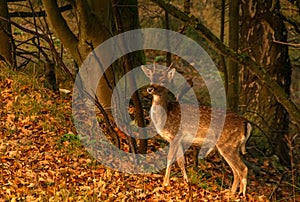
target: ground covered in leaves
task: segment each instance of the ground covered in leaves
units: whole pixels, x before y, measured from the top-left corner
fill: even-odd
[[[53,93],[43,88],[41,84],[43,79],[28,75],[21,72],[14,72],[1,67],[0,78],[0,201],[139,201],[268,201],[268,197],[272,196],[271,201],[293,201],[291,186],[281,186],[281,178],[269,169],[267,161],[260,166],[271,172],[262,172],[260,176],[255,176],[250,169],[248,181],[247,197],[229,198],[225,191],[231,186],[232,174],[230,169],[218,154],[212,156],[206,161],[201,161],[197,169],[192,169],[191,162],[188,163],[188,171],[191,182],[189,186],[184,182],[177,165],[173,165],[170,186],[162,187],[163,172],[144,175],[136,175],[117,172],[105,167],[93,159],[84,148],[77,136],[72,120],[72,111],[71,106],[72,94]],[[72,89],[71,85],[67,87]]]

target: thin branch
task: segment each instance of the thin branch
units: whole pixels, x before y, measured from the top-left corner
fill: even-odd
[[[276,41],[278,40],[273,40],[274,43],[285,45],[297,47],[300,47],[300,44],[295,44],[286,42]]]
[[[27,0],[5,0],[8,2],[6,3],[17,2],[23,2]]]
[[[101,112],[107,125],[108,125],[108,129],[111,135],[114,140],[117,147],[120,148],[120,141],[117,133],[114,129],[114,128],[111,123],[109,117],[107,113],[99,101],[97,96],[93,96],[86,91],[83,87],[78,85],[78,83],[75,83],[75,85],[77,85],[78,90],[79,88],[80,93],[82,93],[87,96],[88,99],[94,102],[95,105]]]
[[[2,17],[0,15],[0,19],[6,21],[10,23],[19,29],[25,32],[33,35],[37,35],[42,38],[46,40],[47,40],[48,36],[47,38],[47,35],[41,34],[37,32],[24,27],[13,21]]]
[[[67,75],[74,81],[75,80],[73,75],[65,65],[61,59],[59,59],[59,55],[55,48],[55,47],[52,41],[48,36],[49,35],[39,33],[39,32],[34,31],[24,27],[13,21],[7,19],[0,16],[0,19],[10,22],[13,25],[19,29],[25,32],[30,34],[35,35],[43,39],[47,42],[50,47],[51,51],[53,52],[56,59],[59,64],[59,65],[63,70],[66,74]]]
[[[22,17],[20,18],[29,17],[42,17],[46,16],[46,12],[45,11],[35,12],[36,13],[30,12],[24,12],[19,11],[15,12],[9,13],[9,17],[11,18],[16,17]],[[72,9],[72,6],[70,5],[66,5],[59,8],[60,13],[61,12],[64,12]]]
[[[28,42],[30,42],[35,38],[37,37],[35,36],[32,37],[24,41],[20,40],[16,40],[15,38],[15,42],[18,42],[18,44],[16,44],[15,48],[16,46],[16,48],[25,44],[31,46],[32,46],[34,45]]]

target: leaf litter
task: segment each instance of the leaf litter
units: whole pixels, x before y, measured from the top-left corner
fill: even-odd
[[[203,171],[193,171],[190,166],[189,171],[192,182],[188,185],[184,181],[177,166],[173,164],[170,186],[166,187],[162,186],[164,172],[139,175],[120,173],[105,167],[93,159],[83,147],[77,137],[75,128],[72,122],[71,95],[64,95],[56,94],[42,88],[33,87],[30,83],[18,82],[18,80],[0,77],[0,188],[0,201],[268,201],[264,194],[269,192],[273,187],[266,188],[264,192],[260,193],[255,192],[255,189],[263,188],[250,176],[247,199],[241,197],[229,198],[223,190],[230,186],[232,176],[219,156],[215,157],[209,162],[201,163],[198,168]],[[156,146],[160,144],[149,143]]]

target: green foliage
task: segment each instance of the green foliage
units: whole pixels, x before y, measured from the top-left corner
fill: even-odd
[[[24,35],[24,32],[19,29],[15,27],[13,33],[15,35],[22,35],[20,36]]]
[[[190,168],[189,167],[188,172],[189,177],[191,185],[197,185],[197,186],[202,188],[206,190],[210,190],[211,186],[207,180],[208,179],[212,177],[210,173],[200,169]]]
[[[60,143],[63,143],[67,141],[71,143],[77,144],[79,141],[79,139],[77,135],[73,134],[67,134],[63,135],[60,139]]]

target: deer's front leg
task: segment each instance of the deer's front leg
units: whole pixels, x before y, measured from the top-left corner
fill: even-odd
[[[168,186],[169,184],[170,172],[173,161],[174,162],[176,156],[176,158],[177,162],[180,168],[186,182],[188,182],[188,178],[186,173],[185,166],[184,152],[183,147],[179,140],[174,139],[170,144],[169,153],[168,151],[167,166],[163,184],[165,185],[163,186]]]
[[[164,178],[163,184],[164,186],[168,186],[169,184],[169,178],[170,174],[171,164],[170,165],[168,160],[167,165],[167,166]]]
[[[167,159],[167,166],[164,178],[163,184],[164,186],[168,186],[169,184],[170,172],[172,164],[174,160],[174,159],[177,149],[174,145],[174,144],[171,143],[170,146]]]
[[[180,144],[178,148],[177,155],[177,162],[179,167],[180,167],[182,174],[184,178],[187,183],[189,182],[188,179],[185,167],[186,166],[185,163],[185,158],[183,148],[184,147]]]

